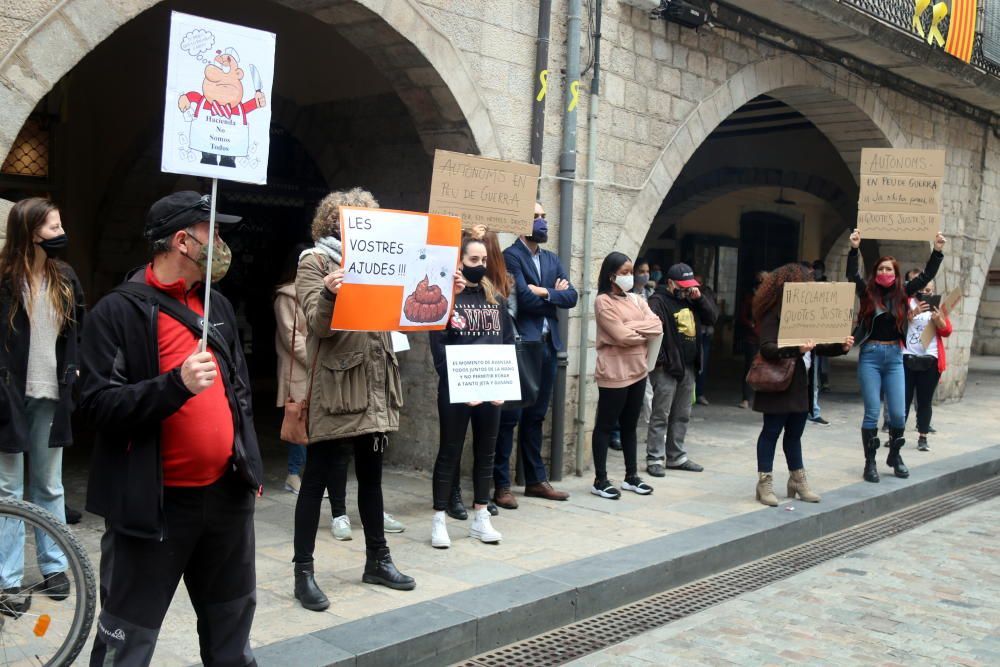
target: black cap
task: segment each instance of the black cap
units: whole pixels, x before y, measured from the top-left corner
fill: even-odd
[[[681,262],[670,267],[667,273],[666,277],[678,284],[681,288],[695,287],[699,286],[698,281],[694,279],[694,274],[692,268],[688,265]]]
[[[147,214],[144,231],[144,236],[151,241],[162,239],[198,223],[208,221],[211,208],[211,196],[200,194],[194,191],[182,191],[170,194],[154,203]],[[240,222],[242,217],[222,214],[216,211],[216,223],[220,225],[230,225]]]

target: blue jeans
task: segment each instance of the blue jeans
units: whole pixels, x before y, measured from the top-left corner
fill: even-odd
[[[889,427],[895,429],[903,429],[905,422],[905,377],[902,351],[898,344],[886,344],[866,343],[861,347],[857,373],[864,404],[864,418],[862,424],[862,429],[877,429],[881,403],[880,395],[884,392],[889,415]]]
[[[515,426],[519,426],[518,431],[519,456],[523,459],[526,485],[531,485],[547,481],[547,472],[541,456],[542,444],[542,427],[550,403],[556,371],[556,353],[550,342],[543,346],[543,357],[538,400],[530,407],[520,410],[502,410],[494,460],[493,474],[495,488],[505,488],[511,486],[509,462],[513,447],[513,431]]]
[[[811,398],[808,417],[814,420],[821,418],[821,408],[819,402],[819,397],[821,385],[821,365],[820,361],[826,357],[820,357],[814,354],[812,358],[812,363],[809,372],[809,382]]]
[[[29,438],[27,453],[0,453],[0,497],[28,500],[56,516],[60,521],[65,522],[64,495],[62,480],[62,448],[49,448],[49,437],[52,423],[58,401],[47,399],[25,398],[25,412],[29,427]],[[24,573],[25,523],[18,521],[4,521],[0,529],[0,588],[20,587]],[[68,566],[66,556],[46,533],[35,529],[37,563],[41,574],[45,576],[65,571]],[[29,459],[29,479],[25,489],[25,456]]]
[[[288,474],[293,475],[301,475],[304,466],[306,462],[306,447],[302,445],[298,445],[290,443],[286,443],[287,447],[287,464]]]

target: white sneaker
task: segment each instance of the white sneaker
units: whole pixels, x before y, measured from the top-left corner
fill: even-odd
[[[431,545],[435,548],[445,549],[451,547],[451,541],[447,529],[445,514],[444,511],[435,512],[432,522]]]
[[[491,517],[487,508],[483,508],[474,511],[474,519],[470,527],[470,537],[478,539],[485,543],[499,543],[502,538],[502,534],[491,526]]]
[[[331,529],[334,539],[341,541],[348,541],[352,540],[352,536],[350,518],[346,515],[331,518]]]
[[[286,491],[290,492],[296,495],[299,494],[301,483],[301,479],[300,475],[294,474],[289,474],[286,478],[284,487]]]

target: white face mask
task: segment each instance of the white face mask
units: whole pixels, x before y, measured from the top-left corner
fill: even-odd
[[[616,275],[614,280],[617,285],[625,292],[631,291],[634,285],[634,279],[633,275]]]

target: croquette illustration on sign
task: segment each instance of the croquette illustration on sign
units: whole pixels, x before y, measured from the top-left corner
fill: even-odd
[[[454,298],[454,279],[461,239],[461,220],[456,217],[413,212],[341,206],[340,211],[344,280],[336,300],[331,325],[331,329],[361,331],[396,331],[444,329],[451,312]]]
[[[166,172],[261,184],[266,184],[271,113],[269,102],[274,70],[275,34],[172,11],[164,119],[164,130],[161,169]]]

